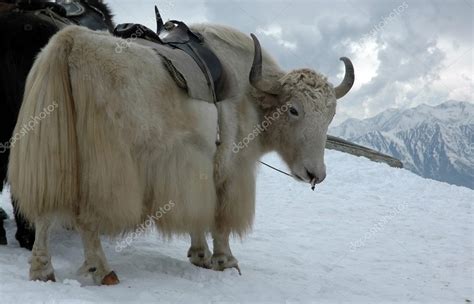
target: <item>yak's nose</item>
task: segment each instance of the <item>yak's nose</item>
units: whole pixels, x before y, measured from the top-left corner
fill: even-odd
[[[318,184],[322,182],[326,177],[326,170],[324,169],[325,170],[315,171],[313,174],[313,171],[308,171],[310,170],[306,169],[306,172],[311,182],[315,181],[315,184]]]

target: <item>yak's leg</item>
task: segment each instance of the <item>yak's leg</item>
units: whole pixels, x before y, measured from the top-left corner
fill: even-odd
[[[91,229],[91,227],[85,227],[85,225],[78,225],[78,229],[83,243],[85,259],[84,263],[79,270],[79,273],[92,275],[94,282],[99,285],[115,285],[119,283],[119,279],[115,273],[109,266],[102,248],[100,238],[97,229]]]
[[[233,255],[231,251],[229,241],[230,231],[225,229],[221,230],[217,229],[213,232],[213,249],[214,253],[211,259],[211,263],[212,269],[222,271],[227,268],[236,268],[240,274],[241,274],[237,259]]]
[[[14,213],[15,219],[17,226],[17,231],[15,236],[19,243],[21,247],[25,248],[31,251],[35,240],[35,233],[34,229],[30,223],[25,219],[18,209],[17,203],[12,197],[12,204],[14,209]]]
[[[213,255],[211,259],[212,268],[215,270],[223,270],[227,268],[236,268],[240,272],[237,259],[233,255],[230,248],[229,240],[231,232],[239,235],[243,235],[251,228],[255,209],[255,179],[253,167],[249,168],[241,167],[236,175],[229,177],[226,183],[217,188],[218,200],[213,231]]]
[[[197,266],[205,268],[210,268],[211,257],[211,253],[208,246],[205,233],[190,233],[191,239],[191,246],[188,252],[188,257],[191,263]]]
[[[0,245],[6,245],[7,243],[6,232],[4,228],[4,220],[8,218],[8,217],[5,211],[1,208],[0,209]]]
[[[6,245],[7,243],[6,232],[4,228],[4,219],[6,219],[3,214],[5,214],[6,215],[4,211],[0,207],[0,245]]]
[[[6,166],[1,164],[7,164],[8,162],[8,157],[2,154],[1,150],[0,152],[0,193],[3,192],[4,183],[2,182],[5,180],[6,174]],[[1,207],[0,210],[0,245],[7,245],[7,243],[6,232],[4,228],[4,220],[8,218],[7,214],[5,212]]]
[[[30,262],[30,280],[55,281],[54,270],[52,266],[51,259],[48,248],[48,244],[49,232],[51,224],[51,217],[44,216],[35,221],[36,227],[36,239],[33,246],[32,252],[32,256]]]

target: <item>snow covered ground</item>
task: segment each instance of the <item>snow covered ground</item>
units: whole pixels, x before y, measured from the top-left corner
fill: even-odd
[[[474,191],[422,178],[411,173],[330,150],[327,154],[328,178],[314,192],[307,186],[264,167],[259,170],[256,219],[253,233],[242,241],[233,240],[234,255],[239,259],[242,277],[234,270],[216,272],[195,267],[186,260],[189,239],[183,238],[166,241],[153,232],[134,241],[132,245],[119,253],[115,251],[116,240],[104,239],[104,245],[109,261],[122,281],[117,287],[94,287],[89,279],[77,276],[75,272],[82,262],[82,247],[76,233],[59,229],[52,237],[52,251],[57,283],[28,282],[28,264],[29,252],[18,247],[14,239],[14,220],[6,221],[10,245],[0,248],[0,303],[84,303],[135,302],[140,303],[159,302],[200,303],[204,302],[333,303],[466,303],[474,300],[473,214]],[[0,197],[0,205],[12,214],[7,192]],[[274,154],[264,158],[273,165],[283,166]]]

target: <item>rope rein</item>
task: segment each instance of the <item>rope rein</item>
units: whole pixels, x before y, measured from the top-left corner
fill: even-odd
[[[292,177],[294,176],[286,172],[276,168],[264,162],[260,161],[258,161],[262,164],[276,171],[291,177]]]
[[[278,172],[286,175],[290,177],[294,177],[294,176],[286,172],[276,168],[264,162],[260,161],[258,161],[262,164]],[[317,183],[316,178],[313,178],[311,181],[311,188],[314,192],[316,184]]]

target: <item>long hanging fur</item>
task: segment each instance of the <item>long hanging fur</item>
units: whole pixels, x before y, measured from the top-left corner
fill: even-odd
[[[40,55],[34,64],[27,80],[24,99],[13,135],[8,174],[8,179],[11,183],[11,191],[15,199],[21,198],[20,211],[28,218],[32,220],[52,210],[56,212],[63,212],[77,205],[79,192],[78,167],[74,104],[71,89],[67,58],[71,48],[71,41],[63,41],[49,44]]]
[[[0,47],[0,163],[0,192],[3,188],[3,181],[6,181],[9,155],[9,149],[7,144],[11,139],[21,105],[27,76],[37,55],[50,39],[59,29],[59,23],[52,19],[48,23],[48,19],[40,18],[36,13],[29,13],[23,10],[14,9],[15,5],[2,4],[6,1],[0,1],[0,36],[2,40]],[[80,0],[85,9],[84,15],[69,18],[89,28],[113,31],[114,27],[111,12],[108,5],[99,0]],[[17,230],[15,236],[21,246],[31,250],[33,245],[35,232],[32,226],[17,209],[16,202],[12,201]],[[35,1],[28,6],[32,9],[41,7],[40,1]],[[14,3],[19,1],[12,0],[7,2]],[[86,1],[90,5],[85,5]]]
[[[57,104],[54,110],[16,141],[12,149],[8,175],[13,196],[19,199],[20,209],[32,222],[46,214],[54,214],[72,224],[96,225],[101,233],[113,235],[134,229],[151,218],[165,234],[209,231],[213,223],[216,203],[216,193],[213,177],[213,158],[215,151],[216,113],[213,104],[189,100],[186,94],[178,88],[152,50],[141,46],[132,46],[120,54],[114,53],[115,43],[124,42],[104,33],[95,33],[82,28],[72,26],[55,35],[36,61],[28,78],[26,92],[15,133],[22,134],[23,127],[51,105]],[[142,72],[147,70],[147,77],[131,77]]]

